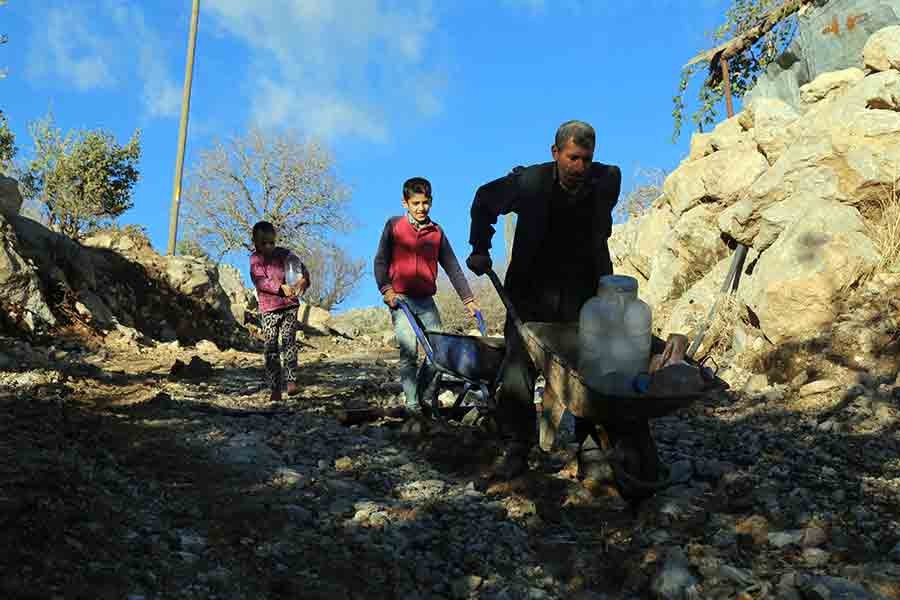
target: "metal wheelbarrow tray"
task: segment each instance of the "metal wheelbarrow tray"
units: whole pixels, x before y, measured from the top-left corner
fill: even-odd
[[[437,366],[455,376],[474,381],[493,381],[500,370],[505,354],[505,339],[496,337],[480,337],[429,331],[423,332],[431,347],[432,359]]]
[[[505,358],[505,338],[485,337],[486,325],[480,312],[475,312],[482,335],[480,337],[425,330],[419,318],[415,316],[406,303],[401,301],[398,306],[405,315],[426,356],[417,375],[417,393],[416,404],[440,421],[443,410],[437,392],[440,387],[442,375],[447,375],[464,383],[452,407],[447,412],[451,415],[458,415],[463,402],[469,392],[475,390],[479,392],[481,401],[474,406],[480,413],[491,414],[495,407],[494,397]],[[430,372],[429,366],[437,372],[437,377],[429,382]],[[427,400],[429,396],[431,401],[430,406]]]

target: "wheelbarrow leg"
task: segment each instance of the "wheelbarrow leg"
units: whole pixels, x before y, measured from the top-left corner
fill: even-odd
[[[562,417],[565,412],[565,406],[552,389],[546,386],[543,392],[539,417],[539,443],[542,450],[546,452],[550,452],[554,446]]]
[[[656,445],[652,437],[647,419],[641,419],[628,423],[605,427],[614,458],[612,462],[618,483],[624,497],[635,500],[647,497],[668,483],[664,479]]]

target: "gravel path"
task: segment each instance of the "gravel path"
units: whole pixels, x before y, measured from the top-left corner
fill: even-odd
[[[496,455],[497,443],[488,432],[466,425],[440,427],[390,420],[346,428],[334,418],[340,408],[397,402],[396,359],[384,349],[310,343],[302,358],[302,394],[277,406],[268,405],[259,356],[201,346],[126,346],[93,354],[76,348],[37,348],[5,339],[0,374],[0,542],[7,550],[0,564],[3,598],[572,598],[900,598],[900,528],[897,521],[900,480],[897,427],[897,381],[886,376],[848,386],[840,383],[763,386],[751,393],[724,394],[653,424],[661,455],[672,468],[675,484],[633,510],[620,511],[590,497],[573,478],[573,448],[564,441],[554,453],[533,452],[531,475],[511,483],[492,483],[481,476]],[[212,368],[193,377],[190,367],[173,378],[168,374],[176,358],[187,364],[196,355]]]

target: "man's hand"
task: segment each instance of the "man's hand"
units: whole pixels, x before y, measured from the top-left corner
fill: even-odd
[[[301,295],[309,288],[310,284],[309,280],[305,276],[301,276],[298,280],[294,285],[294,289],[297,295]]]
[[[287,284],[283,284],[281,287],[282,293],[283,291],[284,296],[290,298],[295,296],[295,292],[293,288]]]
[[[387,289],[383,294],[383,300],[385,304],[389,307],[393,309],[397,308],[398,296],[393,289]]]
[[[479,254],[473,253],[466,259],[466,264],[473,273],[479,276],[486,274],[492,267],[492,258],[487,254]]]
[[[477,302],[473,299],[466,303],[465,307],[471,316],[475,318],[476,312],[480,310]]]

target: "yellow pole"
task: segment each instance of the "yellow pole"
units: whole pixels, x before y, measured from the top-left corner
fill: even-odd
[[[192,77],[199,11],[200,0],[193,0],[192,14],[190,27],[187,60],[184,83],[182,106],[176,162],[172,201],[171,205],[167,254],[174,255],[177,235],[183,167],[192,83]]]

